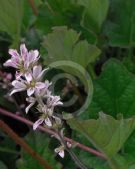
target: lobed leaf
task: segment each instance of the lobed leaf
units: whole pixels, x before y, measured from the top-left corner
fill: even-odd
[[[109,1],[107,0],[77,0],[77,3],[82,6],[84,7],[84,11],[82,15],[82,18],[81,25],[89,32],[91,41],[96,43],[97,41],[97,36],[99,35],[97,35],[101,30],[101,28],[107,16],[109,5]]]
[[[120,114],[121,114],[125,117],[130,117],[134,115],[135,109],[135,82],[135,76],[128,71],[119,61],[115,59],[110,59],[103,67],[102,72],[98,79],[94,81],[94,92],[93,99],[87,111],[81,115],[85,118],[97,117],[98,116],[98,112],[101,111],[105,112],[115,117]]]
[[[114,156],[121,148],[127,139],[133,131],[135,127],[135,118],[123,119],[117,120],[110,116],[103,113],[99,113],[99,117],[97,120],[93,119],[82,121],[80,119],[80,121],[74,118],[70,119],[67,121],[71,128],[76,130],[80,132],[83,135],[101,151],[108,157],[110,158]]]
[[[47,51],[48,52],[47,59],[48,63],[51,63],[56,61],[67,60],[72,61],[81,65],[85,68],[86,68],[89,63],[94,62],[99,55],[100,54],[100,50],[95,46],[88,43],[87,41],[83,40],[79,41],[79,38],[80,34],[79,34],[75,31],[73,29],[69,29],[69,31],[66,26],[65,28],[64,26],[62,27],[57,27],[53,28],[53,32],[44,37],[43,46]]]
[[[5,0],[7,1],[3,0],[0,0],[0,31],[3,31],[7,33],[12,37],[14,41],[14,45],[17,47],[18,44],[17,44],[20,37],[21,25],[22,21],[23,7],[23,1],[21,0]]]

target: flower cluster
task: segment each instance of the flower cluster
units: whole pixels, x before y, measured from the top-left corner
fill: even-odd
[[[52,129],[61,127],[62,123],[60,118],[55,115],[54,114],[54,110],[55,106],[61,105],[63,104],[60,100],[60,96],[53,96],[49,88],[51,84],[48,80],[44,81],[42,81],[43,77],[44,74],[47,69],[42,69],[42,68],[38,63],[39,57],[40,59],[38,50],[34,50],[28,51],[25,45],[26,44],[21,44],[20,47],[20,55],[16,50],[12,49],[9,50],[9,54],[11,55],[11,59],[7,60],[4,64],[4,66],[8,66],[12,67],[16,69],[16,74],[15,78],[16,78],[12,83],[13,89],[10,94],[11,95],[17,92],[26,91],[27,91],[27,96],[26,100],[29,104],[26,108],[26,112],[27,114],[29,110],[36,102],[38,112],[39,114],[39,119],[34,123],[33,127],[34,131],[38,126],[42,124],[47,127],[52,128]],[[63,154],[64,148],[61,144],[60,148],[56,148],[55,151],[56,152],[62,157],[64,157],[64,152]]]

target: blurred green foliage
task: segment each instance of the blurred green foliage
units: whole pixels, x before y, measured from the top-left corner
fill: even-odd
[[[135,10],[135,0],[30,0],[0,0],[0,71],[5,72],[11,72],[14,76],[14,69],[3,68],[3,63],[9,58],[8,49],[13,48],[19,49],[20,43],[25,43],[29,49],[39,49],[41,56],[41,61],[44,66],[48,66],[57,61],[68,61],[76,63],[84,68],[91,78],[91,93],[93,93],[92,100],[87,109],[75,118],[68,120],[69,126],[65,121],[64,126],[68,135],[83,143],[96,148],[107,156],[107,160],[101,159],[81,150],[74,148],[74,151],[78,156],[89,168],[96,169],[135,169],[135,134],[134,130],[135,100]],[[29,145],[44,158],[48,160],[53,167],[57,169],[78,169],[68,155],[62,160],[54,156],[54,148],[50,138],[42,133],[30,131],[22,126],[19,128],[13,120],[12,128],[16,130],[18,127],[18,133],[21,137],[27,134],[25,138]],[[1,131],[0,134],[0,169],[22,169],[26,168],[31,169],[43,168],[28,154]],[[53,71],[48,73],[48,77],[54,76],[60,72],[66,72],[77,78],[76,83],[77,92],[76,89],[63,94],[62,92],[65,91],[64,85],[67,86],[64,78],[62,83],[58,83],[56,92],[62,90],[59,94],[65,100],[76,94],[82,97],[81,100],[66,108],[61,108],[57,110],[59,112],[64,111],[69,113],[76,108],[81,107],[80,102],[84,103],[88,94],[86,88],[88,79],[86,74],[80,75],[77,70],[61,64],[58,71],[56,67]],[[0,87],[0,106],[15,112],[24,112],[26,104],[25,97],[25,93],[16,94],[13,100],[5,96],[7,90]],[[32,120],[35,120],[36,116],[33,109],[28,117]],[[10,126],[11,120],[1,115],[1,118],[5,120]],[[100,116],[97,114],[101,111],[105,113]],[[0,78],[0,84],[3,83],[1,76]],[[27,117],[24,113],[21,116]]]

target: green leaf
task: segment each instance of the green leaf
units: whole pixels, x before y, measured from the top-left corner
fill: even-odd
[[[97,118],[98,116],[98,112],[102,111],[116,117],[117,116],[118,116],[120,112],[125,117],[132,117],[135,113],[135,99],[134,101],[135,95],[135,87],[134,89],[135,83],[135,79],[134,75],[129,72],[118,60],[112,59],[111,58],[103,67],[102,72],[98,79],[95,81],[94,86],[94,92],[93,99],[87,111],[82,114],[81,113],[81,118],[93,118],[91,117]],[[125,152],[130,154],[135,155],[135,148],[134,144],[135,140],[135,133],[132,134],[132,135],[127,141],[124,146],[124,148]]]
[[[125,151],[127,162],[128,160],[131,166],[134,165],[135,165],[135,157],[134,159],[135,153],[135,143],[134,145],[135,141],[135,130],[127,141],[124,146],[124,153]]]
[[[130,167],[134,165],[133,162],[134,162],[133,159],[134,161],[134,156],[130,154],[122,156],[118,154],[117,154],[108,160],[108,161],[97,157],[87,152],[80,150],[79,151],[77,150],[76,154],[78,154],[78,156],[86,166],[96,169],[113,169],[111,168],[116,169],[130,169]],[[79,142],[85,143],[84,142],[83,140],[86,138],[80,137],[84,139]],[[129,160],[129,155],[132,157]],[[89,146],[92,147],[92,145]],[[128,159],[127,157],[128,155]],[[110,167],[109,165],[110,163]]]
[[[27,0],[23,0],[23,9],[24,7],[23,14],[22,22],[23,28],[22,26],[22,31],[24,34],[26,30],[27,31],[30,30],[28,29],[32,27],[36,20],[36,16],[35,16],[29,1]],[[40,0],[38,0],[38,4],[36,4],[37,1],[33,1],[35,2],[35,7],[38,8],[38,5],[40,5],[41,1],[40,3]]]
[[[83,135],[99,150],[107,157],[108,161],[109,164],[112,169],[129,169],[132,165],[128,162],[130,161],[127,162],[125,157],[120,155],[116,153],[118,153],[128,138],[133,131],[135,127],[135,118],[123,119],[117,120],[110,116],[102,113],[99,113],[99,118],[96,120],[92,119],[83,121],[73,118],[68,120],[67,121],[71,128],[79,132]],[[91,158],[93,157],[86,155],[85,159],[84,157],[85,153],[80,153],[79,157],[82,156],[82,160],[89,166],[94,168],[95,169],[103,168],[104,169],[108,169],[108,165],[107,163],[102,161],[101,159],[99,162],[98,157],[96,160],[90,161],[92,160]]]
[[[84,121],[80,121],[74,118],[70,119],[67,121],[71,128],[72,128],[80,132],[91,142],[101,151],[106,155],[109,157],[112,157],[120,150],[124,143],[135,128],[135,118],[131,118],[127,119],[116,120],[112,117],[103,113],[99,113],[99,119],[95,120],[95,119],[86,120]]]
[[[101,29],[101,27],[107,15],[108,10],[109,6],[109,1],[107,0],[78,0],[78,4],[82,5],[84,7],[84,11],[82,19],[82,23],[83,27],[85,27],[89,32],[90,33],[94,35],[95,33],[99,33]]]
[[[125,1],[127,0],[112,0],[111,5],[110,12],[109,17],[110,15],[110,20],[108,26],[106,30],[109,38],[109,41],[112,46],[116,46],[125,47],[134,46],[135,44],[135,1],[131,0]]]
[[[0,159],[7,167],[8,168],[12,169],[16,169],[16,160],[18,156],[19,152],[18,154],[16,147],[16,143],[12,140],[6,135],[5,136],[1,130],[0,132],[1,137],[0,142]],[[0,164],[0,169],[1,169],[1,165]]]
[[[81,26],[77,23],[80,23],[81,17],[81,15],[80,6],[76,5],[77,4],[73,2],[73,0],[50,0],[43,2],[41,6],[40,4],[39,11],[39,12],[36,23],[36,28],[37,28],[42,32],[45,34],[50,32],[52,27],[57,26],[67,25],[69,27],[79,30],[81,29]],[[46,24],[43,24],[44,23]]]
[[[0,0],[0,31],[3,31],[7,33],[12,37],[14,41],[14,45],[18,45],[17,44],[19,40],[21,28],[22,17],[23,9],[23,0]]]
[[[134,169],[135,168],[135,164],[131,165],[129,169]]]
[[[129,166],[130,168],[129,162],[128,164],[128,160],[127,162],[126,159],[122,156],[118,154],[116,154],[113,158],[109,160],[110,166],[111,164],[112,169],[130,169]]]
[[[120,113],[125,117],[130,117],[135,114],[135,86],[135,76],[129,72],[128,71],[118,60],[112,59],[111,58],[103,67],[102,72],[98,79],[95,81],[94,86],[94,92],[93,99],[88,109],[85,113],[82,114],[83,118],[99,117],[98,116],[98,112],[102,111],[115,117]]]
[[[133,58],[131,55],[131,57],[126,55],[123,59],[123,61],[122,62],[129,71],[130,72],[134,74],[135,74],[135,64],[133,59],[134,55]]]
[[[86,166],[96,169],[110,169],[110,168],[107,161],[97,157],[91,156],[90,153],[82,151],[79,152],[79,157]]]
[[[0,162],[0,169],[7,169],[6,165],[1,161]]]
[[[100,54],[100,50],[95,46],[88,43],[87,41],[83,40],[79,41],[79,37],[81,35],[79,34],[75,31],[71,29],[68,30],[66,26],[65,28],[64,26],[62,27],[57,27],[53,28],[53,32],[47,35],[44,39],[43,43],[43,47],[47,50],[48,54],[47,59],[48,63],[52,63],[52,62],[65,60],[68,61],[72,61],[81,65],[85,68],[86,68],[89,63],[94,62],[99,55]]]
[[[112,168],[117,169],[134,169],[135,165],[135,160],[133,155],[124,153],[124,155],[120,155],[118,154],[113,157],[110,161],[110,163],[112,167]]]
[[[83,40],[79,41],[79,38],[80,34],[79,34],[75,31],[71,29],[68,30],[67,27],[55,27],[54,29],[53,27],[53,32],[47,35],[44,39],[43,46],[47,51],[48,53],[45,60],[45,63],[49,65],[49,67],[53,67],[56,68],[61,69],[69,73],[78,77],[83,82],[81,83],[86,83],[86,78],[87,80],[86,74],[86,70],[85,70],[89,63],[90,63],[94,62],[99,55],[100,54],[100,50],[95,46],[88,43],[87,41]],[[91,82],[91,78],[89,78],[90,84],[92,86]]]
[[[78,78],[84,85],[86,89],[90,93],[90,97],[92,96],[93,88],[91,78],[86,72],[86,68],[88,64],[94,62],[99,55],[100,54],[100,50],[95,46],[90,44],[86,41],[85,40],[79,41],[79,34],[75,31],[71,29],[68,30],[67,27],[55,27],[54,29],[53,27],[53,32],[47,35],[44,39],[43,46],[47,51],[48,53],[45,60],[45,64],[46,64],[50,67],[64,70],[64,71],[69,74],[63,76],[67,77],[70,73],[70,78],[73,74],[73,76],[77,76]]]
[[[60,163],[55,161],[54,156],[54,152],[52,152],[49,148],[49,138],[47,138],[47,137],[44,133],[36,132],[32,132],[30,133],[26,136],[26,140],[29,145],[34,150],[49,162],[53,168],[58,169],[62,168],[61,167]],[[22,150],[21,160],[20,158],[18,162],[17,165],[18,163],[18,168],[21,169],[27,169],[25,168],[34,169],[42,169],[41,165],[27,153],[26,152]]]

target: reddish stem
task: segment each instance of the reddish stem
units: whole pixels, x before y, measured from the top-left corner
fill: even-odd
[[[1,120],[0,121],[0,128],[4,130],[14,141],[18,144],[28,153],[34,158],[42,165],[44,169],[53,169],[50,164],[37,153],[21,138],[5,123]]]
[[[38,15],[38,11],[36,6],[34,0],[29,0],[29,2],[33,11],[34,15],[37,16]]]
[[[73,145],[75,145],[85,151],[90,152],[90,153],[95,155],[104,159],[106,159],[105,155],[98,151],[94,149],[84,145],[80,143],[69,138],[65,137],[64,139]],[[33,122],[31,122],[31,121],[19,116],[8,111],[3,109],[4,108],[0,108],[0,113],[4,115],[8,116],[12,118],[22,122],[30,126],[33,126]],[[58,134],[53,131],[47,128],[45,128],[41,126],[39,126],[38,129],[51,135],[56,135]]]

